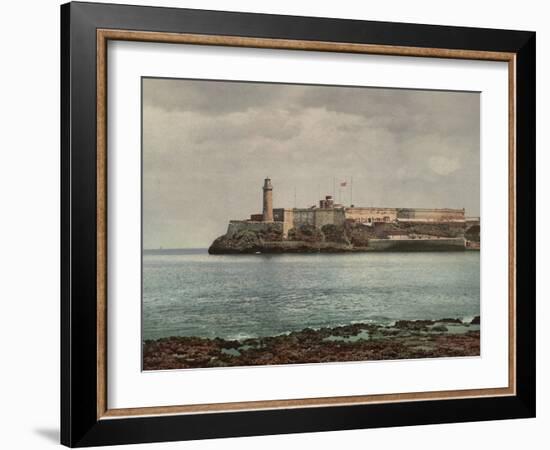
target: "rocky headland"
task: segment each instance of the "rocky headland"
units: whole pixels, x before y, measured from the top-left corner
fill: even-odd
[[[479,227],[465,231],[464,224],[451,222],[441,223],[376,223],[369,226],[351,221],[338,226],[331,224],[318,227],[311,225],[303,225],[289,230],[286,236],[283,235],[282,229],[277,223],[265,224],[259,229],[245,228],[217,237],[208,250],[210,254],[295,253],[326,253],[384,251],[463,251],[470,248],[469,243],[474,242],[473,249],[479,249]]]
[[[143,342],[143,370],[154,370],[261,365],[313,363],[405,359],[474,356],[480,356],[480,319],[476,316],[471,322],[465,322],[456,318],[447,318],[439,320],[399,320],[391,325],[360,323],[344,326],[315,329],[307,328],[302,330],[276,336],[239,340],[211,339],[195,337],[169,337],[156,340],[147,340]]]

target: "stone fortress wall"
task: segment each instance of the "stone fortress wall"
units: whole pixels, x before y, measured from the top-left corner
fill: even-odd
[[[396,208],[361,207],[350,207],[345,209],[345,213],[346,219],[353,220],[362,223],[385,222],[391,222],[396,220],[398,216],[398,209]]]

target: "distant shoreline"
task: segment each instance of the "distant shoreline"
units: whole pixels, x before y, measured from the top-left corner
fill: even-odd
[[[175,254],[189,254],[208,253],[208,247],[202,248],[169,248],[163,249],[165,248],[155,249],[143,249],[142,252],[145,255],[152,255]]]

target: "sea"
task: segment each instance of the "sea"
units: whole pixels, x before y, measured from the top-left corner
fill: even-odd
[[[480,253],[475,251],[455,252],[307,254],[253,255],[209,255],[206,249],[162,250],[144,253],[142,279],[142,339],[146,340],[172,336],[193,336],[209,338],[242,339],[277,335],[310,328],[332,327],[357,323],[377,323],[388,325],[398,320],[457,318],[469,320],[480,314]]]

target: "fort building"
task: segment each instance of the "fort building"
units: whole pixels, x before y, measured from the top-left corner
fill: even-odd
[[[228,229],[228,235],[245,230],[258,231],[264,229],[269,223],[270,229],[281,229],[284,239],[288,234],[289,230],[305,225],[321,228],[325,225],[342,225],[347,221],[373,226],[377,223],[397,223],[401,222],[420,223],[464,223],[477,220],[479,225],[479,218],[465,218],[465,209],[437,208],[394,208],[347,205],[335,203],[331,195],[327,195],[318,204],[308,208],[273,208],[273,186],[270,178],[265,178],[263,186],[263,213],[252,214],[249,219],[241,220],[231,220]]]

